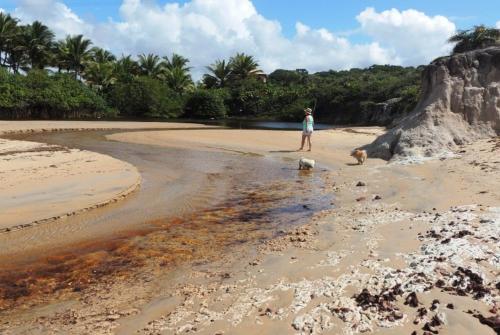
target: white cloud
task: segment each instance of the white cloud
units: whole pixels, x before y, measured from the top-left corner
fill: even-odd
[[[118,55],[125,54],[154,53],[165,55],[175,52],[190,58],[196,78],[204,71],[204,67],[218,58],[227,58],[237,52],[244,52],[255,55],[264,70],[269,72],[277,68],[306,68],[311,71],[368,66],[374,64],[389,64],[415,65],[426,63],[435,57],[447,53],[449,48],[444,41],[455,31],[455,25],[443,16],[430,17],[414,10],[400,12],[395,9],[378,13],[373,8],[368,8],[358,15],[357,19],[361,25],[360,31],[372,38],[373,42],[353,43],[347,38],[323,28],[316,29],[297,21],[295,35],[291,39],[284,36],[280,23],[266,18],[258,13],[251,0],[192,0],[183,4],[172,3],[161,6],[154,0],[123,0],[119,10],[120,20],[92,24],[81,19],[67,6],[59,0],[20,0],[14,14],[25,23],[37,19],[51,26],[60,38],[66,34],[81,33],[92,39],[97,45],[109,49]]]
[[[40,20],[51,28],[59,39],[69,34],[80,34],[91,35],[93,26],[85,22],[79,17],[68,7],[64,3],[51,0],[21,0],[16,2],[18,4],[13,14],[24,22],[26,23],[31,22],[36,20]]]
[[[447,43],[447,39],[456,32],[455,24],[443,16],[439,16],[430,17],[421,12],[412,9],[401,11],[394,9],[388,10],[378,13],[372,8],[367,8],[356,17],[361,26],[361,31],[380,43],[383,47],[392,49],[397,53],[400,58],[402,64],[408,64],[413,65],[420,64],[424,64],[437,57],[449,53],[451,46]]]
[[[500,29],[500,22],[499,20],[496,24],[496,28]]]

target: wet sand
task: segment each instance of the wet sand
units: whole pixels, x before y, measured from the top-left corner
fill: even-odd
[[[51,260],[55,272],[60,265],[75,271],[76,277],[60,278],[44,274],[46,280],[65,284],[63,288],[50,287],[49,291],[17,298],[15,306],[2,312],[0,331],[4,333],[25,333],[214,334],[251,334],[255,333],[330,334],[369,332],[389,334],[431,333],[450,334],[492,334],[499,304],[500,173],[499,140],[485,141],[465,147],[453,158],[416,165],[399,165],[371,159],[363,166],[354,165],[348,154],[351,149],[369,142],[380,129],[368,129],[323,131],[314,133],[313,153],[292,152],[299,137],[293,132],[219,130],[193,130],[138,132],[107,134],[108,138],[123,144],[123,157],[115,148],[108,153],[119,159],[130,157],[127,147],[179,153],[165,165],[170,166],[187,152],[199,153],[192,162],[202,174],[207,160],[219,162],[231,156],[214,180],[226,180],[227,173],[235,178],[221,189],[222,198],[173,218],[157,212],[162,220],[146,217],[156,229],[139,232],[132,229],[103,254],[102,247],[86,255],[86,263],[96,267],[77,267],[69,261]],[[293,170],[301,156],[316,158],[319,167],[311,173],[300,174]],[[111,215],[135,200],[131,198],[109,208],[97,209]],[[311,200],[327,198],[330,208],[308,209]],[[292,225],[277,221],[293,217],[291,213],[309,213]],[[83,148],[106,153],[97,141]],[[138,156],[127,162],[137,166],[145,158]],[[42,280],[39,276],[24,288],[28,290]],[[318,198],[300,199],[302,195],[316,193]],[[261,183],[253,183],[262,176],[269,176]],[[302,208],[294,207],[293,202],[305,204]],[[356,186],[361,180],[366,186]]]
[[[0,134],[11,134],[24,133],[45,132],[64,131],[73,130],[71,131],[88,130],[117,129],[159,129],[206,128],[210,128],[211,126],[193,123],[163,122],[139,122],[117,121],[0,121]]]
[[[0,231],[19,229],[72,215],[115,202],[125,197],[140,186],[140,174],[133,165],[98,153],[82,150],[78,148],[68,149],[63,145],[46,145],[41,143],[0,139]],[[137,128],[137,124],[132,122],[115,122],[33,121],[0,121],[0,136],[7,136],[12,134],[72,130],[118,128],[126,129]],[[142,128],[161,129],[201,128],[206,126],[195,124],[166,123],[152,122],[140,124]]]

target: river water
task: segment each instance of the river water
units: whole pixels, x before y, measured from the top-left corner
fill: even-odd
[[[259,129],[282,130],[302,130],[302,123],[300,122],[269,121],[250,120],[228,119],[219,120],[205,121],[204,123],[208,125],[214,125],[232,128],[235,129]],[[336,126],[322,123],[314,123],[314,129],[319,130],[331,129]]]
[[[91,282],[88,276],[97,273],[111,274],[115,271],[121,271],[133,264],[138,265],[157,256],[166,264],[203,258],[215,250],[222,252],[235,252],[243,245],[255,245],[283,233],[288,229],[306,222],[317,212],[331,207],[332,194],[324,190],[326,170],[317,169],[313,172],[297,171],[297,162],[283,159],[240,153],[223,153],[126,143],[106,140],[105,136],[114,131],[86,131],[17,135],[16,139],[35,141],[88,150],[108,155],[130,163],[137,167],[142,177],[141,188],[123,201],[66,219],[0,235],[0,264],[4,264],[3,273],[0,277],[0,296],[10,299],[39,293],[36,283],[47,284],[39,278],[49,278],[61,288],[63,282]]]

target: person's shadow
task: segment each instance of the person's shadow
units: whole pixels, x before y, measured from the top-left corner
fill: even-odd
[[[299,152],[299,150],[273,150],[269,151],[269,153],[286,153]]]

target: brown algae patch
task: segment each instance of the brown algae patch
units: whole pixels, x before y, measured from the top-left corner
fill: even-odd
[[[48,257],[42,257],[23,264],[4,267],[0,273],[0,310],[7,310],[17,306],[26,306],[73,295],[88,288],[96,283],[134,275],[134,269],[146,266],[156,268],[173,267],[183,262],[196,259],[206,261],[217,258],[232,246],[268,240],[276,235],[280,229],[306,222],[313,214],[330,206],[329,196],[322,191],[304,193],[294,185],[305,176],[295,175],[296,181],[282,180],[236,187],[233,191],[234,196],[214,207],[198,211],[182,216],[146,222],[141,229],[130,230],[107,239],[81,243],[71,246],[71,250],[58,252]],[[312,189],[322,179],[318,176],[310,175],[307,183]]]

